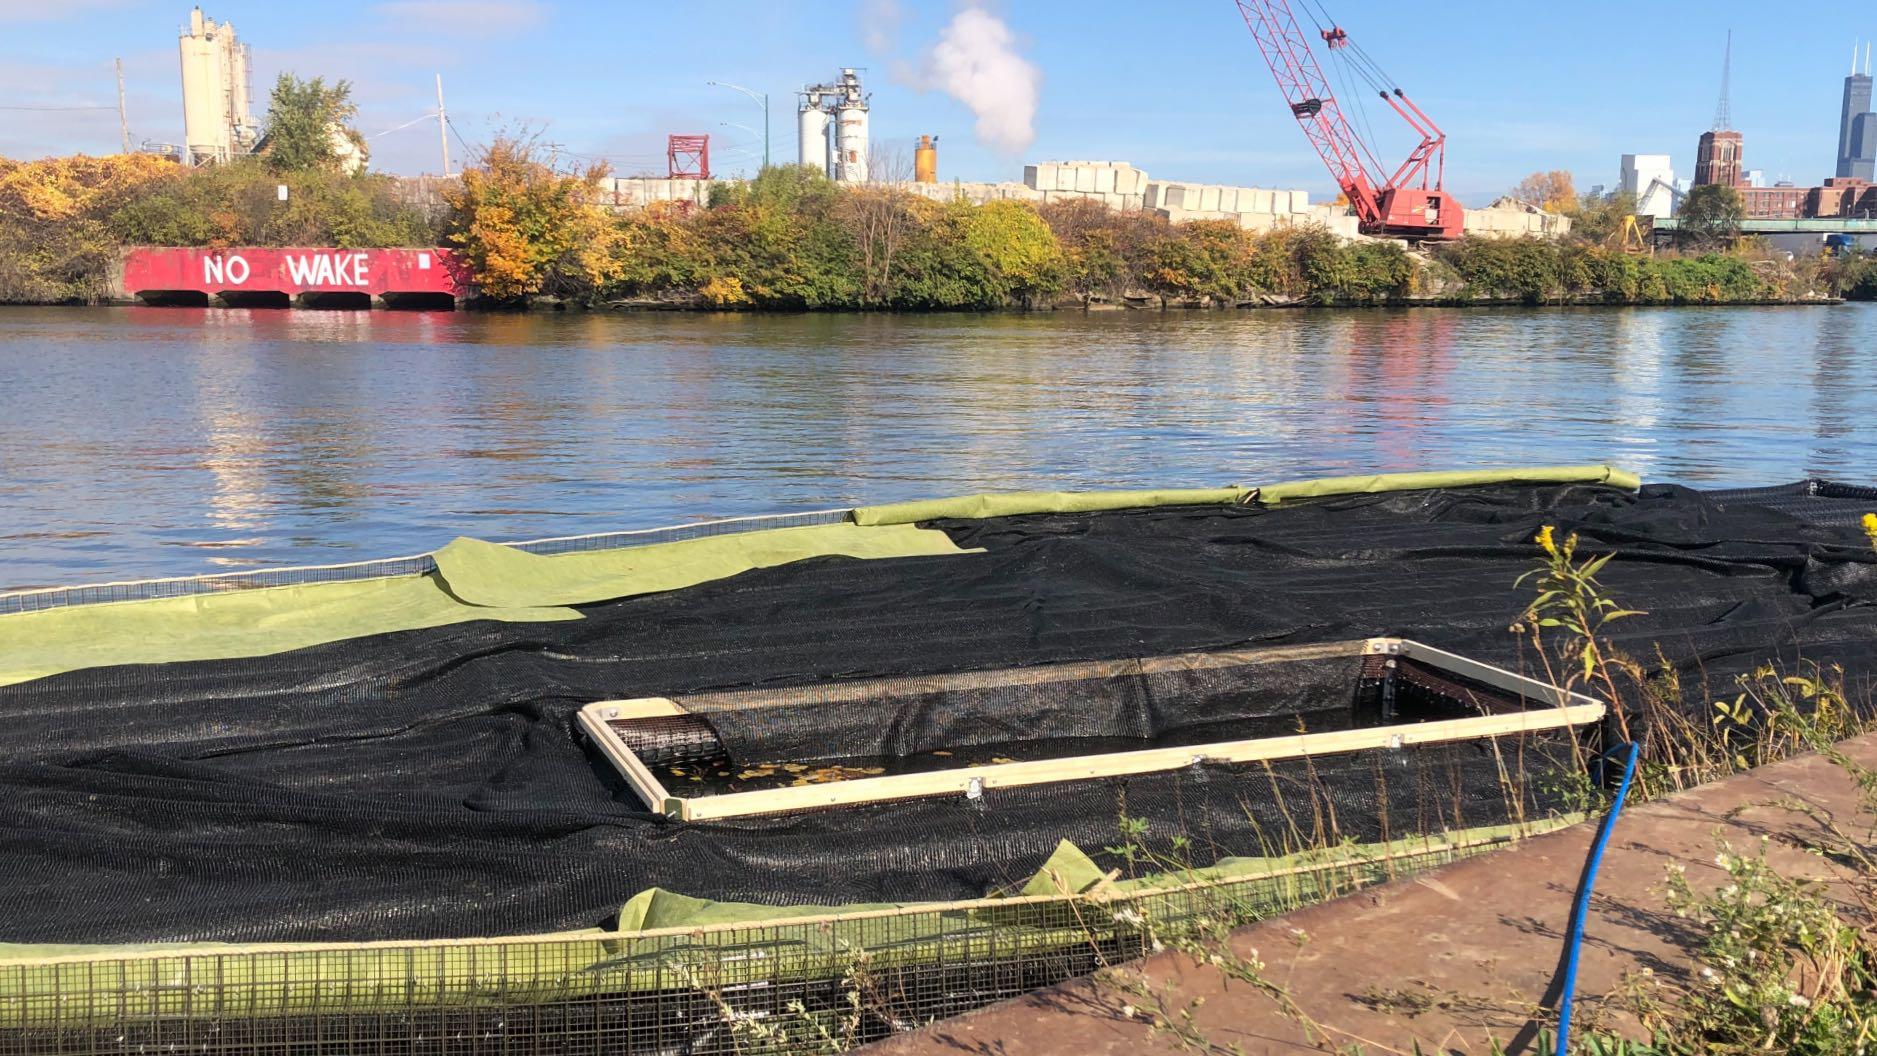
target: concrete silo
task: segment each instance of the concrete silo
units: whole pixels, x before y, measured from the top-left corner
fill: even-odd
[[[258,129],[251,113],[248,48],[239,43],[232,25],[205,18],[199,7],[192,10],[188,27],[179,37],[185,128],[183,159],[188,164],[218,163],[252,151],[258,139]]]
[[[868,179],[869,119],[869,105],[855,69],[843,69],[836,115],[837,161],[838,179],[844,182],[864,182]]]
[[[829,174],[828,134],[831,116],[822,107],[822,95],[811,88],[802,92],[798,112],[798,132],[799,138],[798,157],[799,163],[825,175]]]
[[[865,182],[868,178],[869,103],[855,68],[844,68],[838,81],[831,84],[806,86],[801,90],[798,117],[801,163],[827,172],[831,178],[844,182]],[[828,138],[833,138],[833,151],[830,157]]]

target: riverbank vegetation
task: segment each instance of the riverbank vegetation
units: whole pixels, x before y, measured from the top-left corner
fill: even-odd
[[[492,149],[487,170],[501,194],[465,191],[452,196],[451,240],[471,256],[497,296],[516,299],[543,294],[582,304],[790,310],[841,309],[927,310],[1070,306],[1236,306],[1274,304],[1523,303],[1718,304],[1801,300],[1828,294],[1815,263],[1784,260],[1758,246],[1648,256],[1609,245],[1628,209],[1612,195],[1573,199],[1583,236],[1560,243],[1529,239],[1468,239],[1425,252],[1394,242],[1344,242],[1317,226],[1251,231],[1225,220],[1168,224],[1152,214],[1117,212],[1093,203],[935,200],[884,187],[843,188],[799,167],[774,167],[747,184],[715,187],[708,209],[668,205],[613,216],[591,191],[591,173],[556,171],[521,142],[507,141]],[[522,257],[531,262],[518,270],[502,263]],[[531,221],[540,233],[521,234]]]
[[[1717,304],[1877,297],[1877,264],[1868,257],[1787,260],[1751,240],[1715,241],[1651,255],[1623,251],[1620,228],[1632,205],[1617,195],[1574,195],[1564,173],[1536,174],[1526,190],[1573,217],[1573,235],[1565,241],[1477,238],[1423,250],[1380,241],[1345,242],[1309,224],[1252,232],[1226,220],[1170,224],[1150,213],[1113,211],[1089,201],[1052,202],[935,200],[886,186],[845,187],[793,165],[768,169],[749,183],[715,185],[707,208],[667,202],[642,211],[617,211],[606,199],[600,169],[556,167],[527,136],[499,138],[457,182],[346,173],[333,133],[351,113],[348,86],[285,77],[274,87],[264,151],[225,166],[189,169],[146,155],[0,162],[0,302],[88,302],[108,296],[122,246],[453,246],[464,255],[487,303],[762,310],[977,310],[1002,308],[1425,304]]]

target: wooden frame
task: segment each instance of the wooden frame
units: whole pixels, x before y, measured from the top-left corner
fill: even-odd
[[[1378,654],[1402,657],[1551,706],[1520,712],[1405,724],[1029,761],[966,766],[951,770],[867,777],[838,782],[687,798],[672,795],[608,724],[612,720],[687,715],[681,704],[667,698],[600,701],[581,708],[578,722],[648,806],[678,820],[697,821],[782,813],[951,794],[975,799],[990,789],[1171,771],[1206,763],[1246,763],[1488,738],[1585,725],[1602,719],[1608,709],[1598,700],[1416,642],[1390,637],[1343,644],[1353,656]]]

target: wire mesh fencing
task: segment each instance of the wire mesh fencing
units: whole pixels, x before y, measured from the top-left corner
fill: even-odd
[[[58,955],[0,964],[0,1054],[279,1054],[283,1056],[681,1053],[699,1056],[838,1051],[1141,956],[1177,936],[1244,923],[1506,845],[1514,833],[1393,845],[1385,854],[1293,863],[1243,876],[1192,871],[1145,890],[1107,882],[1086,893],[961,902],[904,909],[625,933],[596,931],[549,937],[402,943],[195,948]]]

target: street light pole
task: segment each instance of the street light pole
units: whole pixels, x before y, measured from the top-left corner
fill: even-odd
[[[761,106],[764,114],[764,125],[763,138],[764,142],[763,159],[763,168],[769,168],[771,163],[770,144],[770,118],[769,99],[767,93],[759,93],[747,88],[726,82],[713,81],[706,82],[712,86],[723,87],[742,93]]]

